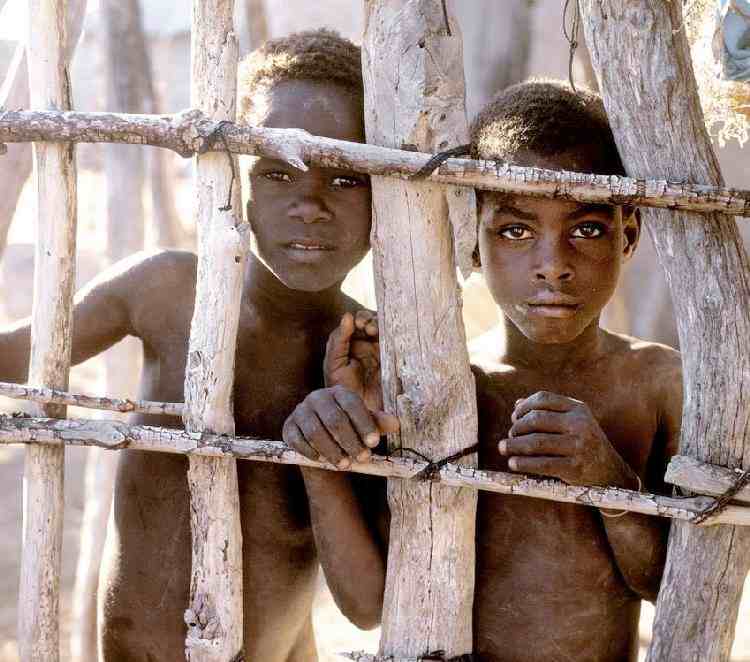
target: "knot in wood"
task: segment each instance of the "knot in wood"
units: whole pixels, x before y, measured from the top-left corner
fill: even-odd
[[[211,135],[215,130],[215,123],[207,119],[200,109],[186,109],[173,115],[171,121],[171,129],[176,138],[179,146],[175,149],[182,157],[187,158],[195,154],[203,154],[211,148]]]

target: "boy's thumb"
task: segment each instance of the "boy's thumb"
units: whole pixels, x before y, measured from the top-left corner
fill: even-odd
[[[399,419],[394,415],[381,411],[374,411],[372,414],[381,434],[393,433],[399,431],[400,427]]]

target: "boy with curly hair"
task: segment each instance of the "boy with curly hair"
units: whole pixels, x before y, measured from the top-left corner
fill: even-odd
[[[321,365],[327,337],[344,313],[362,307],[340,291],[344,277],[367,253],[372,212],[368,177],[334,168],[311,167],[305,173],[273,159],[252,158],[249,167],[250,192],[247,213],[257,244],[247,261],[237,342],[234,406],[237,434],[279,439],[283,421],[298,401],[323,383]],[[186,457],[122,450],[100,582],[100,640],[104,662],[183,660],[186,628],[182,618],[189,599],[191,549]],[[267,662],[309,662],[316,659],[311,613],[318,567],[306,495],[298,468],[242,461],[238,466],[243,548],[245,659]],[[169,250],[134,256],[108,269],[79,293],[74,308],[72,360],[76,365],[129,335],[140,337],[145,351],[140,396],[152,400],[181,402],[196,280],[196,256],[188,252]],[[363,143],[363,89],[359,48],[332,32],[321,30],[270,41],[244,60],[239,78],[240,120],[267,127],[304,129],[317,135]],[[31,336],[27,319],[0,334],[0,379],[25,381]],[[182,423],[173,417],[138,416],[139,422],[178,427]]]
[[[600,312],[614,292],[622,263],[631,257],[637,245],[641,223],[632,208],[482,191],[478,194],[479,238],[476,260],[504,317],[507,344],[472,358],[478,389],[480,468],[553,477],[569,483],[662,491],[665,465],[678,446],[682,399],[680,354],[667,347],[608,332],[599,326]],[[656,517],[516,496],[480,493],[478,510],[476,587],[474,609],[474,653],[481,662],[526,662],[556,660],[616,662],[637,660],[639,601],[656,599],[664,565],[668,523]],[[471,128],[474,158],[496,159],[522,166],[623,175],[624,170],[599,96],[554,82],[536,81],[509,87],[482,111]],[[306,421],[311,412],[321,421],[336,421],[343,397],[323,391],[311,394],[284,424],[285,439],[303,452],[313,449],[326,456],[324,440],[337,439],[342,449],[367,442],[352,426],[334,425],[307,435]],[[365,549],[379,547],[376,522],[363,534],[361,522],[329,519],[315,534],[317,539],[343,537],[337,529],[350,528],[348,555],[320,543],[322,564],[335,590]],[[352,325],[346,318],[331,337],[326,365],[327,385],[340,389],[344,382],[361,398],[373,398],[378,385],[368,383],[348,348]],[[309,489],[312,512],[326,510],[322,492]],[[383,481],[370,480],[370,502],[382,501]],[[372,599],[367,608],[378,614],[382,604]],[[335,554],[336,564],[325,559],[326,553]]]

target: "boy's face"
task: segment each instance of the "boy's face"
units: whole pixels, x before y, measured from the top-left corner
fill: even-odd
[[[339,284],[368,251],[371,220],[371,194],[368,176],[332,168],[310,167],[306,173],[282,162],[266,158],[253,159],[250,169],[250,194],[247,208],[248,218],[256,238],[258,255],[279,280],[292,290],[320,291]],[[300,80],[279,82],[263,94],[263,107],[257,118],[257,125],[275,128],[301,128],[315,135],[364,143],[362,101],[336,84]]]
[[[599,317],[601,310],[614,293],[623,259],[629,258],[637,244],[639,225],[633,213],[624,218],[622,207],[589,204],[553,199],[532,198],[485,191],[481,196],[479,214],[480,218],[479,243],[483,274],[494,299],[505,314],[524,335],[532,341],[546,344],[571,342]],[[514,163],[553,169],[585,170],[585,164],[580,164],[580,155],[570,159],[563,155],[554,157],[514,158]]]

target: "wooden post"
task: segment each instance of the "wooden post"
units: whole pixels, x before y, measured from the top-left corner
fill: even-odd
[[[36,144],[34,148],[34,167],[36,175],[38,224],[35,262],[29,381],[37,385],[67,389],[70,362],[70,327],[75,265],[76,193],[76,176],[73,145],[68,144]],[[18,637],[20,657],[23,662],[59,660],[59,590],[62,542],[64,463],[64,448],[27,448],[24,479],[23,547],[19,599]],[[65,0],[29,0],[30,21],[27,45],[31,107],[38,109],[70,110],[71,96],[65,48]],[[65,417],[65,407],[50,405],[33,405],[37,415]]]
[[[232,403],[235,353],[244,267],[242,241],[236,227],[241,223],[240,181],[233,176],[237,166],[230,167],[231,155],[218,152],[196,157],[195,196],[195,216],[198,229],[198,278],[185,379],[185,425],[188,430],[233,435],[234,423]],[[188,477],[191,495],[192,569],[190,604],[185,616],[188,627],[186,655],[190,662],[228,662],[241,659],[243,646],[242,553],[236,462],[233,457],[209,458],[191,457]],[[215,120],[234,120],[238,48],[232,25],[233,0],[194,0],[191,42],[192,64],[191,104]]]
[[[402,431],[389,439],[392,452],[401,445],[437,461],[477,444],[475,383],[470,371],[461,314],[461,299],[456,277],[456,254],[450,221],[454,222],[462,250],[473,242],[475,203],[473,191],[373,177],[373,220],[372,239],[381,336],[384,397],[388,411],[399,413]],[[392,517],[380,654],[414,658],[441,649],[449,657],[471,652],[476,494],[468,490],[417,482],[389,481],[388,492]],[[422,151],[438,151],[468,142],[460,34],[456,20],[444,15],[442,3],[431,0],[368,0],[366,7],[363,65],[366,95],[365,107],[367,142],[392,147],[412,144]]]
[[[746,395],[750,386],[750,280],[750,266],[732,217],[648,210],[645,215],[672,292],[682,350],[686,396],[682,427],[681,453],[721,466],[750,468],[750,406]],[[682,3],[645,0],[581,0],[586,38],[620,153],[629,175],[718,184],[723,180],[703,120],[682,19]],[[742,585],[750,563],[750,532],[732,527],[699,528],[675,521],[671,530],[668,558],[657,607],[649,660],[717,662],[729,659]]]

